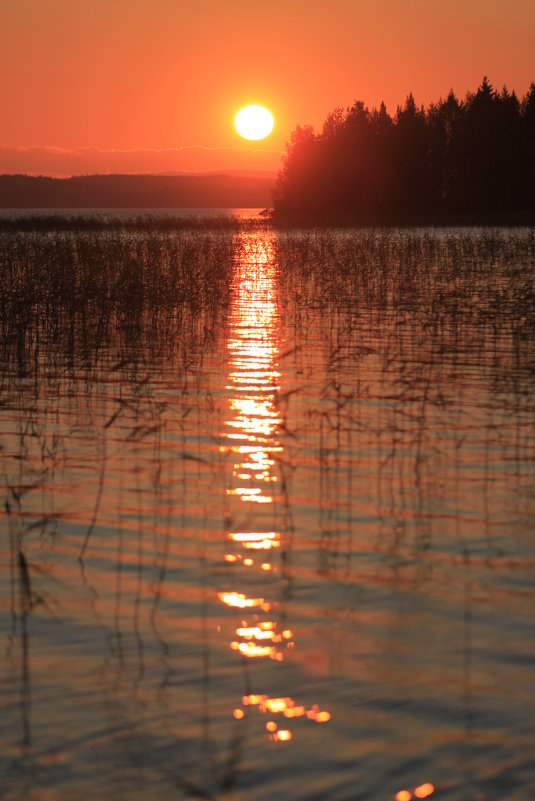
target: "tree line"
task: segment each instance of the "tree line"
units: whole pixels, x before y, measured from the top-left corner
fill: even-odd
[[[482,222],[533,218],[535,213],[535,82],[522,99],[505,87],[499,93],[485,77],[478,89],[460,101],[453,92],[426,108],[417,105],[411,92],[392,118],[384,105],[370,111],[360,100],[348,109],[337,109],[328,115],[321,132],[315,133],[312,126],[298,126],[293,133],[275,186],[273,216],[274,220],[304,222],[383,222],[469,220]]]

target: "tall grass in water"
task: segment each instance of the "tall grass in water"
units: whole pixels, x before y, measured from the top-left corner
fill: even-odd
[[[19,449],[33,469],[25,474],[24,483],[37,487],[47,465],[56,465],[65,454],[66,442],[60,443],[60,426],[45,436],[39,423],[51,419],[68,396],[80,402],[80,382],[84,384],[87,398],[103,385],[117,386],[116,398],[104,421],[99,418],[96,425],[108,427],[127,409],[138,431],[141,406],[149,416],[162,412],[149,385],[158,379],[158,365],[174,363],[178,387],[187,385],[191,365],[202,363],[204,345],[211,341],[228,301],[232,255],[232,228],[222,230],[191,227],[166,233],[150,230],[135,230],[1,232],[0,238],[0,403],[20,414]],[[86,403],[85,414],[87,423],[103,412]]]
[[[5,216],[0,216],[0,231],[48,232],[69,231],[73,232],[90,231],[100,234],[104,232],[119,231],[171,232],[184,231],[192,232],[237,231],[242,229],[244,225],[254,227],[259,224],[254,218],[238,220],[235,216],[205,216],[145,213],[128,212],[121,214],[114,214],[82,212],[39,214],[30,214],[13,212]]]
[[[107,461],[110,435],[123,444],[125,455],[148,443],[154,493],[161,493],[159,447],[162,420],[169,399],[158,392],[162,368],[172,365],[176,384],[175,415],[180,421],[193,407],[201,384],[203,355],[222,326],[229,297],[235,224],[189,224],[168,229],[159,224],[109,226],[63,225],[59,231],[46,220],[28,231],[7,224],[0,233],[0,404],[8,424],[3,426],[0,438],[2,469],[2,505],[7,513],[11,559],[11,606],[14,633],[21,634],[20,682],[23,741],[31,742],[30,697],[30,618],[34,605],[31,599],[61,594],[61,587],[51,584],[47,570],[43,571],[42,549],[48,550],[61,530],[63,509],[60,489],[68,465],[93,465],[98,479],[84,500],[88,509],[79,537],[78,554],[83,560],[99,517],[104,486],[109,479]],[[165,574],[167,540],[153,533],[160,578]],[[39,614],[53,614],[54,597],[40,607]],[[139,566],[139,587],[143,575]]]
[[[21,444],[35,448],[40,436],[28,435],[37,427],[38,407],[50,414],[63,397],[79,396],[80,381],[84,382],[89,396],[103,383],[117,384],[117,400],[104,423],[108,427],[126,407],[138,418],[139,404],[155,397],[147,384],[159,380],[158,367],[173,362],[178,386],[187,386],[191,366],[202,364],[204,347],[213,340],[228,302],[233,246],[233,229],[190,228],[164,233],[152,230],[55,231],[35,232],[8,231],[0,234],[0,403],[21,410]],[[39,444],[43,455],[58,452],[58,441]]]
[[[385,531],[384,549],[397,549],[401,541],[428,548],[434,532],[445,528],[447,520],[473,516],[473,521],[458,532],[457,552],[466,554],[469,539],[479,537],[483,518],[490,551],[494,547],[487,535],[502,515],[508,500],[491,492],[492,473],[515,463],[525,483],[535,448],[535,372],[535,233],[532,229],[498,230],[472,229],[373,229],[356,231],[310,231],[279,233],[275,246],[280,275],[280,297],[288,338],[300,346],[289,358],[317,398],[316,404],[299,405],[299,392],[294,393],[287,416],[295,437],[291,444],[297,462],[317,452],[321,466],[318,487],[320,528],[325,527],[325,546],[335,560],[345,548],[349,559],[354,516],[374,514],[375,524]],[[359,496],[370,476],[377,479],[373,495]],[[310,360],[307,351],[315,354],[316,373],[306,372]]]
[[[120,232],[5,233],[0,236],[0,322],[2,338],[2,362],[4,370],[16,367],[21,374],[38,366],[40,354],[47,353],[47,358],[77,366],[96,364],[104,348],[112,359],[126,353],[144,358],[155,356],[171,343],[183,349],[191,338],[190,332],[202,322],[201,330],[208,334],[227,292],[232,250],[230,233],[188,231],[165,235],[152,232]]]
[[[503,230],[425,230],[402,231],[378,229],[358,232],[323,232],[280,234],[276,246],[281,279],[281,298],[292,310],[291,319],[310,316],[311,310],[331,310],[344,324],[337,327],[343,340],[338,344],[350,349],[363,345],[375,334],[375,346],[381,347],[384,362],[394,369],[410,370],[410,359],[404,359],[404,348],[412,348],[436,370],[437,385],[442,383],[440,373],[455,362],[456,353],[492,371],[493,380],[504,382],[515,371],[531,372],[535,332],[535,231],[531,229]],[[389,324],[382,343],[376,337],[386,320]],[[306,339],[308,326],[303,324],[301,333]],[[360,337],[357,342],[351,335],[352,331]]]

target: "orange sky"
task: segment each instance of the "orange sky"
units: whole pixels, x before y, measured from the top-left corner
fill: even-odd
[[[452,89],[461,96],[478,86],[484,73],[498,88],[505,84],[522,96],[535,78],[535,0],[377,0],[72,0],[0,0],[0,172],[63,174],[91,172],[195,171],[229,169],[277,170],[286,141],[297,124],[310,123],[319,128],[329,111],[361,99],[371,107],[384,99],[391,114],[412,89],[418,102],[430,103]],[[248,144],[234,132],[233,117],[242,104],[260,102],[272,109],[276,123],[273,134],[262,142]]]

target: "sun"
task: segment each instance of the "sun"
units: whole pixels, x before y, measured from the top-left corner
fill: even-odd
[[[244,138],[250,140],[259,140],[268,136],[271,132],[273,128],[274,122],[272,114],[265,108],[259,105],[248,105],[240,110],[236,115],[234,122],[237,132]]]

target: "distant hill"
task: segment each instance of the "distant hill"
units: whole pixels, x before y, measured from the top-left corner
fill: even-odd
[[[275,180],[274,176],[223,174],[199,175],[101,175],[77,176],[65,179],[19,175],[0,175],[0,208],[49,209],[71,208],[75,209],[108,208],[262,208],[272,206],[271,193]]]

